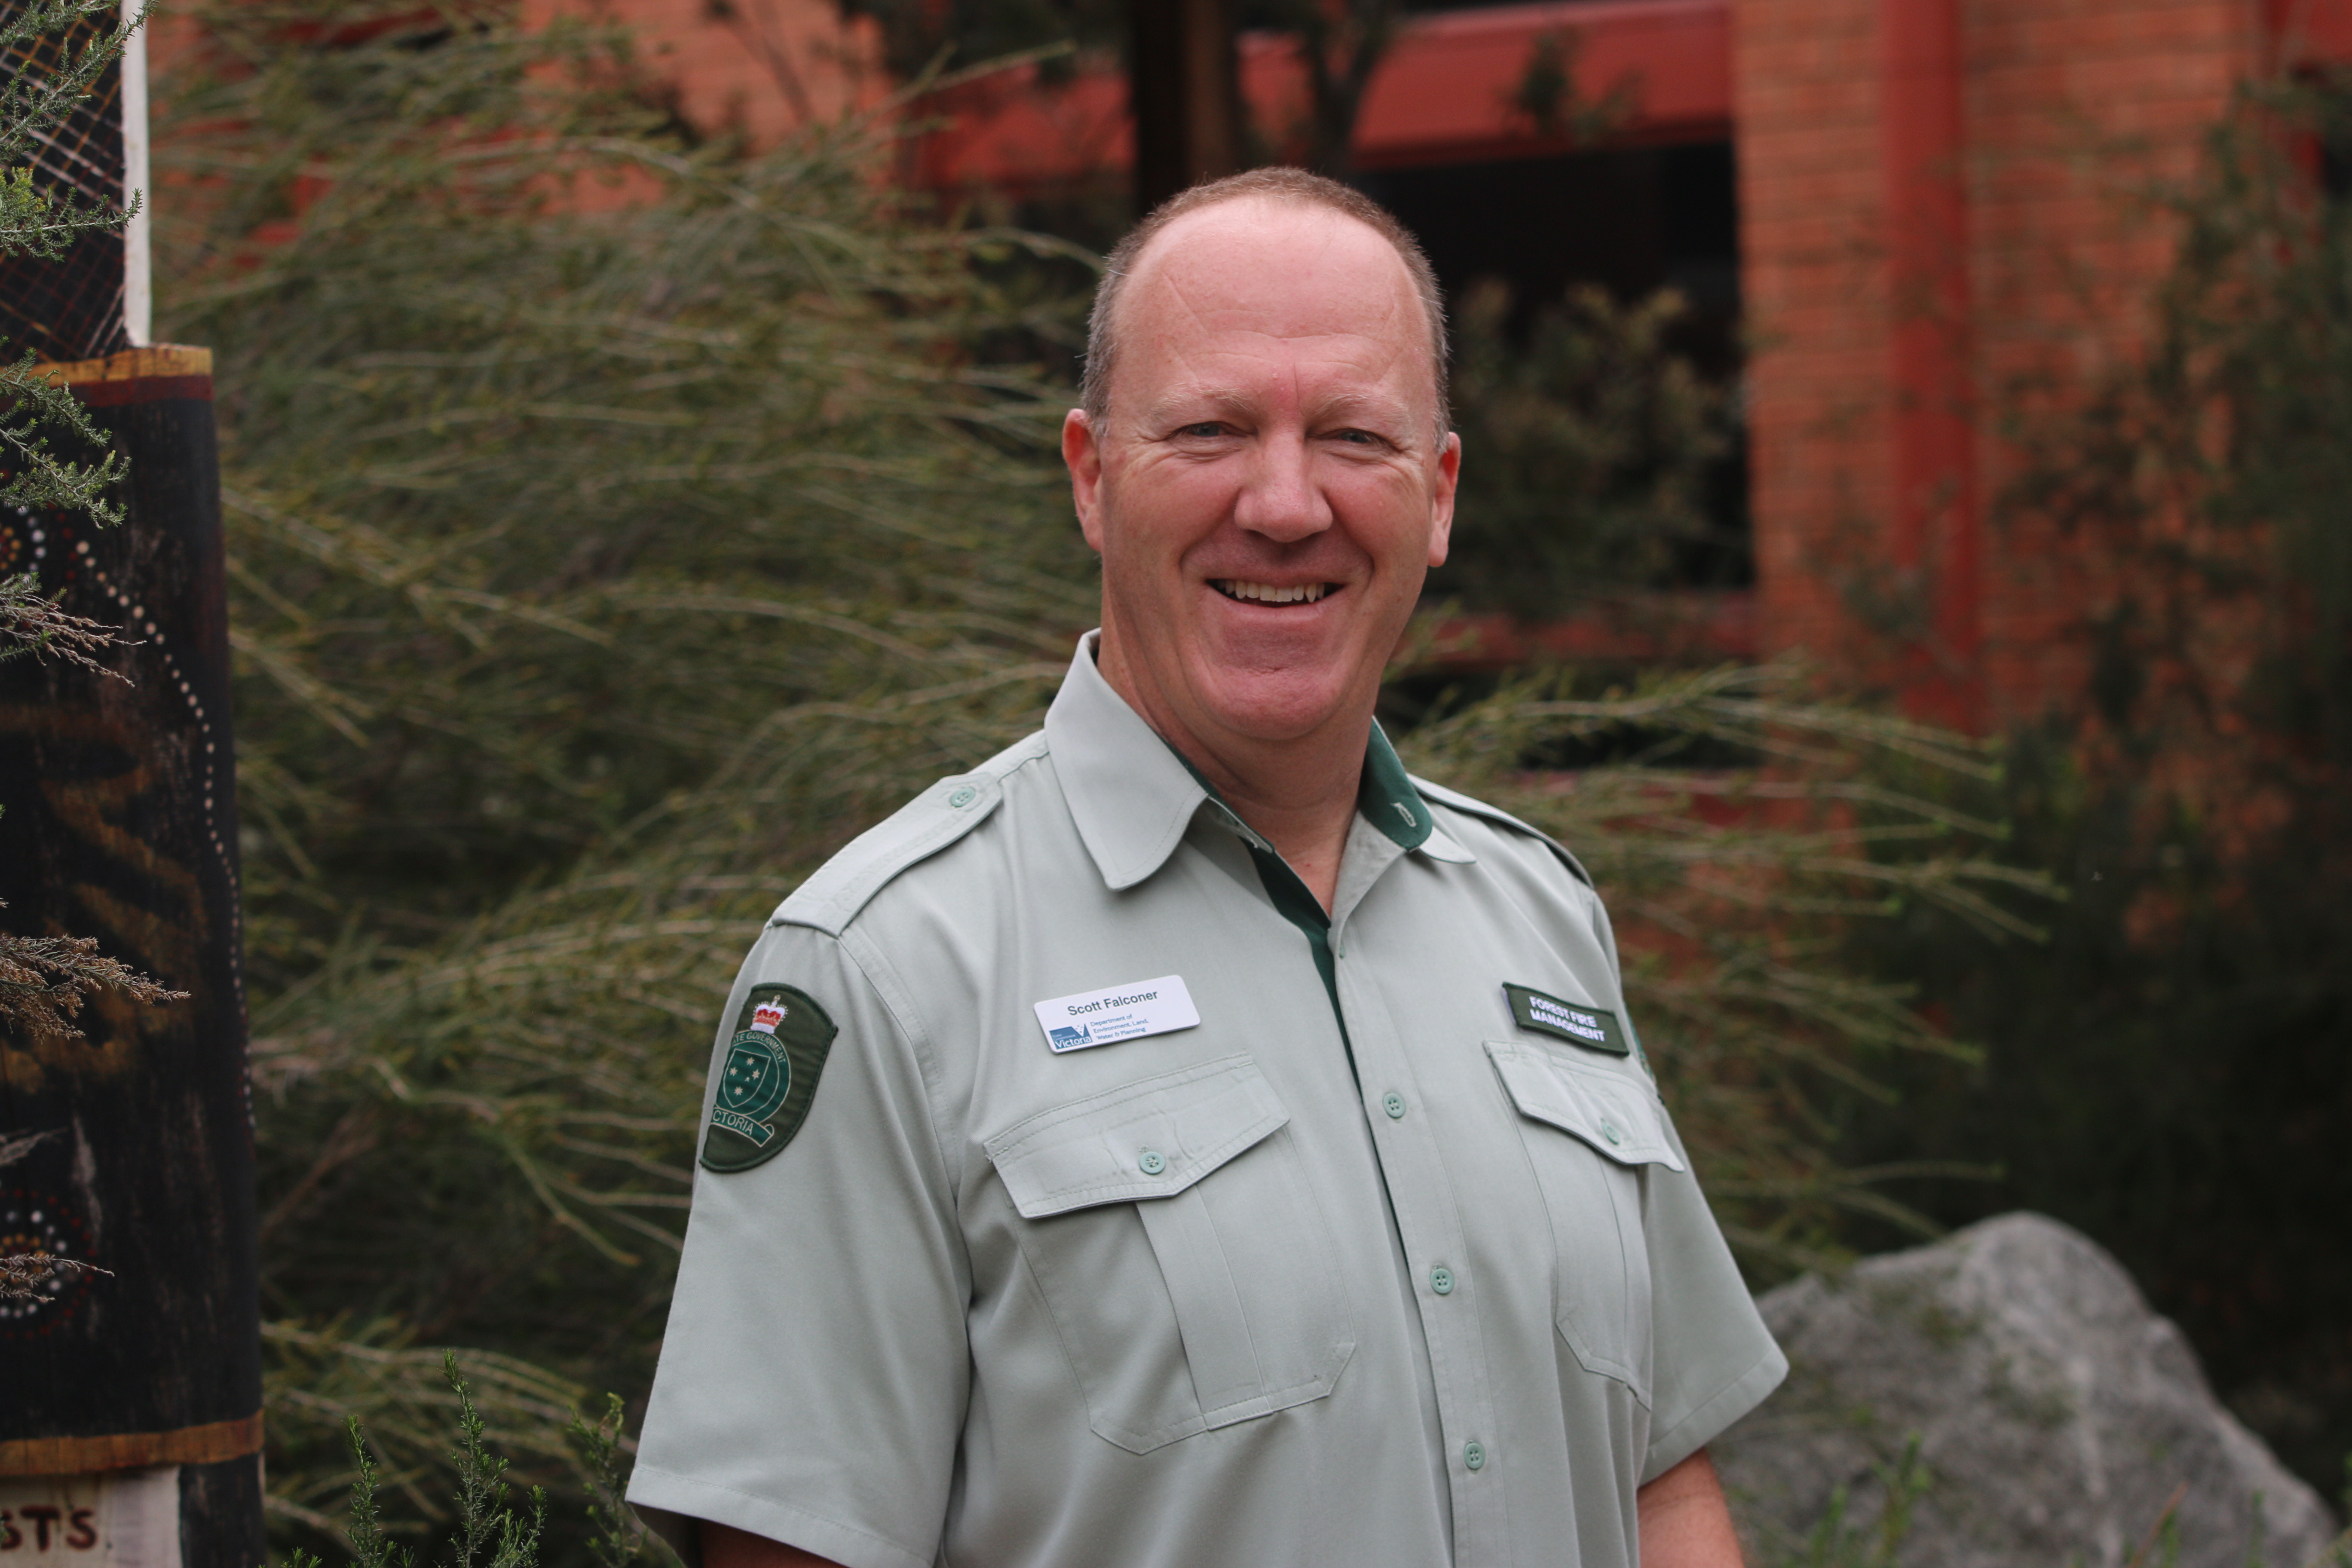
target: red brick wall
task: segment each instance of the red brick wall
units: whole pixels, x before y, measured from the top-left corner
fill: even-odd
[[[1804,647],[1843,672],[1882,685],[1917,685],[1923,667],[1979,682],[1981,721],[2002,725],[2074,700],[2088,670],[2080,624],[2100,597],[2100,570],[2045,524],[2015,515],[1998,500],[2018,466],[2004,436],[2009,421],[2067,401],[2131,354],[2140,336],[2142,303],[2169,261],[2168,229],[2140,195],[2149,181],[2188,174],[2205,131],[2224,113],[2233,85],[2256,66],[2263,0],[1964,0],[1958,11],[1969,310],[1958,380],[1972,395],[1982,563],[1973,582],[1954,581],[1931,550],[1915,570],[1899,569],[1894,532],[1895,326],[1920,294],[1890,275],[1879,6],[1907,0],[1735,0],[1734,72],[1741,177],[1744,287],[1757,346],[1750,374],[1750,428],[1762,638],[1767,648]],[[1973,595],[1979,650],[1956,673],[1949,640],[1915,635],[1956,595]]]
[[[1890,487],[1886,391],[1889,351],[1882,243],[1876,0],[1737,0],[1733,27],[1734,107],[1738,153],[1743,300],[1755,346],[1748,373],[1748,430],[1761,631],[1767,648],[1805,647],[1824,659],[1850,665],[1858,656],[1843,575],[1881,574]]]
[[[2143,340],[2145,300],[2170,263],[2172,234],[2144,196],[2150,184],[2190,177],[2205,134],[2227,111],[2234,87],[2256,68],[2260,20],[2253,0],[1970,0],[1967,53],[1978,372],[1989,428],[2049,406],[2128,362]],[[2074,628],[2105,599],[2108,575],[2044,521],[1997,507],[1988,534],[1984,673],[1998,718],[2026,719],[2082,691],[2089,653]],[[2015,475],[2014,450],[1996,437],[1981,445],[1990,498]]]

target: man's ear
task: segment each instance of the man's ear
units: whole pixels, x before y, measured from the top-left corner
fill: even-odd
[[[1458,433],[1447,432],[1437,458],[1437,473],[1432,499],[1432,527],[1427,564],[1432,569],[1443,565],[1448,554],[1458,479],[1461,443]]]
[[[1086,542],[1098,553],[1102,551],[1101,500],[1102,456],[1096,431],[1086,411],[1075,407],[1066,413],[1062,431],[1062,453],[1071,479],[1074,507]]]

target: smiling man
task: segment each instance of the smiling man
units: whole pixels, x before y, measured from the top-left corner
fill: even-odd
[[[1079,523],[1103,561],[1103,627],[1084,639],[1041,733],[927,792],[815,874],[779,908],[739,976],[718,1040],[686,1251],[630,1498],[707,1568],[1328,1564],[1736,1565],[1739,1555],[1704,1445],[1771,1391],[1786,1366],[1753,1310],[1646,1070],[1601,904],[1569,853],[1501,812],[1407,776],[1371,717],[1380,680],[1431,567],[1444,559],[1461,451],[1445,421],[1442,311],[1418,247],[1381,209],[1328,180],[1271,169],[1194,189],[1157,212],[1112,256],[1092,321],[1084,401],[1063,432]]]

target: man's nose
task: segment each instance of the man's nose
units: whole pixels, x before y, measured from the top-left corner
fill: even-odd
[[[1312,472],[1311,451],[1302,432],[1281,431],[1266,434],[1256,445],[1249,472],[1236,502],[1235,521],[1239,526],[1281,543],[1308,538],[1332,526],[1333,513]]]

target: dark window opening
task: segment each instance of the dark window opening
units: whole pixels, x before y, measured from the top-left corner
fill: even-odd
[[[1523,340],[1539,312],[1578,285],[1599,285],[1623,304],[1672,286],[1691,308],[1668,342],[1709,380],[1735,384],[1742,365],[1736,165],[1731,142],[1715,142],[1668,146],[1605,149],[1561,156],[1400,169],[1368,173],[1358,182],[1420,237],[1451,302],[1485,279],[1499,279],[1511,292],[1506,332]],[[1751,584],[1746,445],[1735,402],[1728,450],[1709,468],[1706,488],[1712,538],[1676,548],[1675,579],[1680,585],[1724,587]]]

